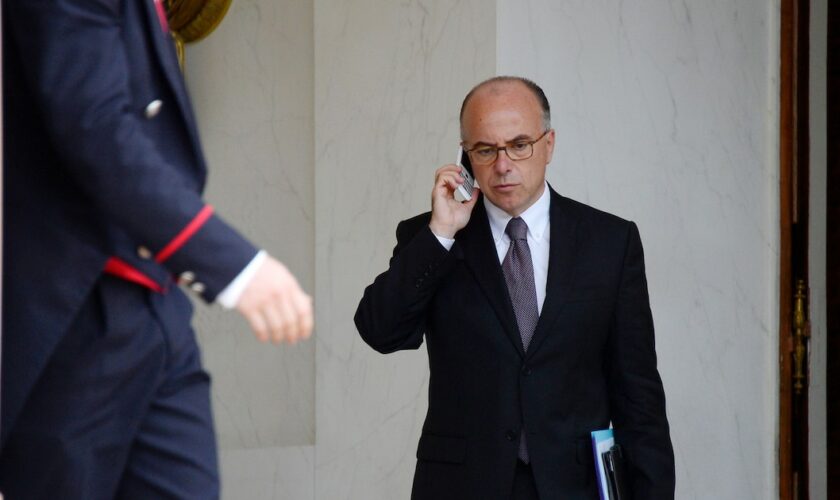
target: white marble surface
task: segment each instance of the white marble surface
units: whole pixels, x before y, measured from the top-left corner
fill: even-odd
[[[238,0],[217,33],[188,53],[188,74],[212,170],[209,195],[221,212],[290,264],[316,298],[317,332],[314,342],[292,349],[259,347],[235,315],[203,310],[197,321],[208,364],[214,372],[225,498],[407,499],[414,467],[416,446],[426,407],[428,370],[425,349],[381,356],[359,339],[351,318],[364,287],[388,265],[397,221],[428,209],[433,170],[454,158],[458,140],[457,114],[462,97],[473,84],[498,72],[535,77],[551,98],[558,141],[548,180],[562,193],[638,222],[645,244],[659,355],[677,457],[677,499],[764,499],[776,496],[778,188],[778,0],[608,2],[575,0],[422,1]]]
[[[677,465],[677,499],[767,499],[776,496],[777,366],[778,172],[778,6],[776,0],[740,0],[729,2],[651,0],[647,2],[499,0],[498,72],[530,75],[543,85],[552,103],[557,144],[548,179],[561,193],[638,222],[644,241],[660,368],[665,386]]]
[[[811,326],[809,390],[809,442],[808,449],[810,498],[817,500],[827,499],[827,417],[826,412],[827,384],[826,375],[828,350],[826,261],[827,243],[827,124],[827,10],[828,0],[812,0],[810,7],[810,87],[809,91],[810,109],[810,161],[809,254],[810,318]]]
[[[354,499],[389,500],[409,497],[417,443],[427,403],[428,366],[425,349],[382,356],[362,342],[351,321],[364,287],[386,268],[395,241],[396,222],[428,209],[434,169],[454,160],[458,145],[458,113],[463,96],[475,82],[492,75],[495,67],[495,17],[492,3],[478,1],[392,2],[385,0],[315,0],[316,133],[316,283],[319,330],[317,341],[317,391],[316,498],[327,500]]]
[[[285,447],[268,447],[253,449],[225,450],[220,455],[220,465],[224,473],[222,480],[222,498],[232,500],[304,500],[314,498],[314,446],[287,446]]]
[[[218,30],[199,44],[188,46],[186,73],[210,170],[207,199],[238,229],[283,262],[298,276],[304,288],[312,292],[314,283],[313,47],[312,34],[312,10],[310,1],[236,0]],[[315,398],[314,343],[310,342],[292,347],[258,343],[239,314],[202,306],[197,307],[195,324],[203,350],[205,363],[213,376],[213,403],[221,451],[270,449],[286,446],[315,445]],[[223,480],[227,481],[229,471],[223,467]],[[231,498],[250,498],[234,494]]]

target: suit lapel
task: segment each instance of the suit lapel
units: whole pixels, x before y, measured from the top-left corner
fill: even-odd
[[[551,328],[570,293],[574,276],[576,249],[576,242],[578,234],[578,220],[570,211],[563,197],[549,187],[551,195],[550,212],[550,226],[549,259],[545,301],[530,345],[527,354],[529,358],[537,351],[541,344],[551,332]]]
[[[153,0],[140,0],[144,6],[143,13],[146,20],[147,28],[151,34],[152,43],[163,73],[171,88],[181,112],[182,117],[197,155],[199,162],[203,162],[197,130],[191,106],[187,95],[183,77],[177,58],[174,46],[174,42],[170,34],[163,32]]]
[[[483,201],[479,199],[474,209],[469,224],[456,235],[456,244],[459,250],[459,255],[469,267],[498,317],[505,332],[521,357],[525,355],[514,313],[498,258]]]

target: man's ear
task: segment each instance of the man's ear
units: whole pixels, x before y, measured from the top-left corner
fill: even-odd
[[[549,164],[552,160],[555,143],[555,130],[552,128],[546,135],[546,146],[547,150],[546,159],[546,164]]]

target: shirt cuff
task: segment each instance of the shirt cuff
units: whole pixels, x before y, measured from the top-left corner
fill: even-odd
[[[452,247],[456,239],[452,239],[439,236],[433,232],[433,234],[444,248],[448,251],[451,250]]]
[[[236,307],[242,294],[253,278],[260,266],[266,258],[267,254],[265,250],[260,250],[238,275],[220,292],[215,301],[226,309],[232,309]]]

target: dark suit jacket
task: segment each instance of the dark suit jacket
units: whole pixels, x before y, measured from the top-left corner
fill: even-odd
[[[558,195],[552,189],[550,209],[550,250],[546,297],[529,351],[524,352],[482,200],[477,203],[468,225],[456,235],[454,247],[447,253],[428,228],[429,213],[402,222],[397,228],[397,243],[389,268],[366,289],[354,319],[364,341],[382,353],[419,348],[425,336],[430,365],[429,406],[418,448],[412,499],[510,499],[520,431],[525,426],[532,467],[541,499],[597,499],[590,432],[614,424],[616,441],[625,448],[634,499],[672,499],[675,491],[674,462],[662,384],[656,366],[653,325],[649,304],[641,242],[635,224]]]
[[[142,246],[158,254],[206,206],[201,196],[207,174],[193,115],[170,35],[163,31],[152,0],[3,0],[3,151],[4,157],[2,435],[3,442],[48,357],[84,302],[109,257],[117,256],[165,287],[172,286],[172,277],[189,269],[206,286],[202,296],[210,302],[257,252],[255,248],[214,215],[177,252],[161,263],[136,250]],[[163,101],[158,114],[145,112],[153,100]]]

